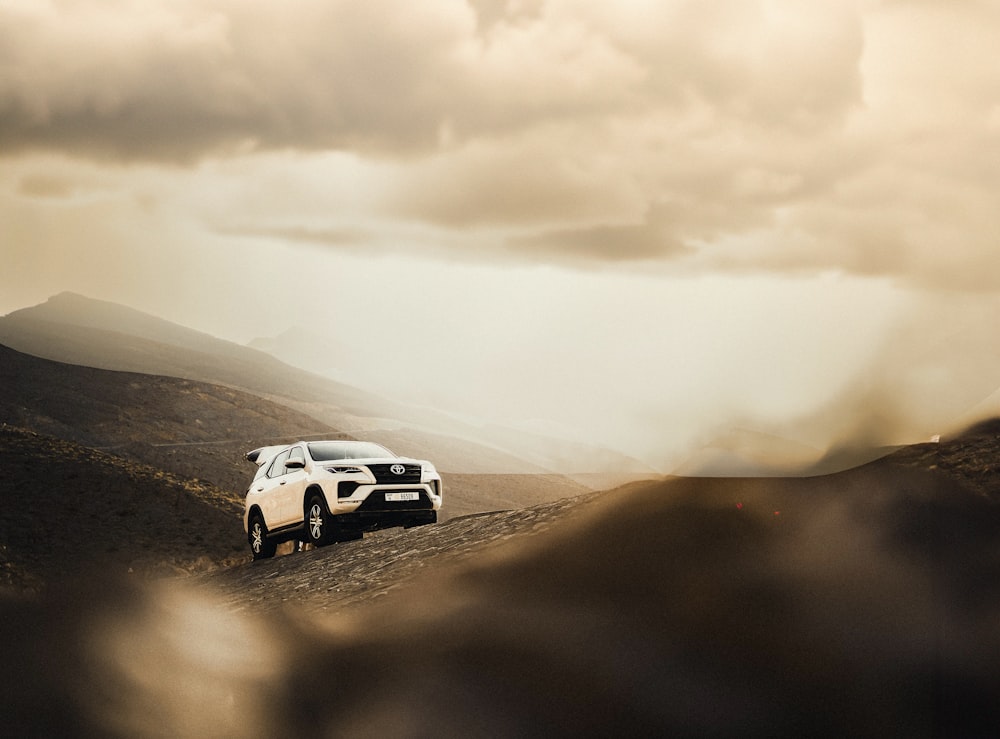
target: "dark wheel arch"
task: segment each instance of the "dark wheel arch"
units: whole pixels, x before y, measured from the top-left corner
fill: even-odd
[[[422,512],[411,517],[404,525],[405,528],[409,528],[437,523],[437,510],[431,510]]]

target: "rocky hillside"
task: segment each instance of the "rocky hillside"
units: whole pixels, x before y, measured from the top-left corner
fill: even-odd
[[[46,435],[106,451],[189,478],[198,478],[232,493],[242,493],[253,470],[243,459],[244,452],[266,443],[280,443],[311,435],[351,438],[316,419],[260,397],[223,386],[170,377],[104,370],[45,360],[0,346],[0,421]]]
[[[233,388],[185,379],[76,366],[30,356],[0,345],[0,423],[5,427],[0,442],[0,498],[10,503],[0,508],[0,543],[8,586],[27,587],[68,574],[68,569],[91,560],[78,554],[82,541],[90,542],[87,551],[119,554],[111,559],[140,573],[222,567],[235,561],[234,550],[248,554],[242,531],[242,495],[255,469],[242,456],[253,447],[311,437],[350,438],[304,413]],[[582,494],[588,489],[559,475],[445,475],[447,502],[440,520],[472,513],[527,506]],[[194,491],[210,512],[183,514],[159,504],[166,498],[174,499],[176,490]],[[59,513],[46,515],[31,496],[40,487],[53,493]],[[80,495],[101,509],[96,514],[73,519],[75,507],[64,500]],[[107,508],[119,511],[109,522],[99,513]],[[396,447],[399,452],[414,456],[425,450]],[[44,520],[52,535],[35,536]],[[33,505],[26,507],[16,503],[26,494]],[[159,530],[173,533],[161,544]]]
[[[996,502],[1000,502],[1000,419],[987,419],[976,424],[959,434],[941,439],[938,443],[926,443],[903,447],[889,456],[889,460],[900,465],[931,470],[937,470],[953,478],[972,490]]]
[[[246,545],[240,524],[242,507],[235,497],[206,482],[184,478],[169,472],[63,440],[0,424],[0,467],[3,471],[0,499],[0,584],[18,590],[29,590],[94,574],[150,576],[175,575],[234,565],[246,559]]]

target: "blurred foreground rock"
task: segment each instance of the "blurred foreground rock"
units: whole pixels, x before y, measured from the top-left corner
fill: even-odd
[[[693,736],[990,736],[1000,724],[1000,510],[990,498],[943,473],[883,461],[836,476],[790,479],[686,479],[639,485],[579,502],[568,519],[554,515],[501,535],[500,513],[304,553],[198,580],[139,588],[53,589],[38,599],[3,604],[3,715],[15,718],[27,736]],[[456,552],[491,529],[496,541],[449,558],[443,550],[450,532]]]

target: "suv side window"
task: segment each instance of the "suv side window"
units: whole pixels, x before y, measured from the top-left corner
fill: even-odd
[[[287,472],[284,465],[290,454],[290,450],[286,450],[278,455],[273,461],[267,472],[267,476],[270,478],[274,478],[283,475]]]

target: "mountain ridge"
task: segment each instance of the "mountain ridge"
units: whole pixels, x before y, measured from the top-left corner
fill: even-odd
[[[107,321],[113,328],[99,328],[97,317],[81,318],[92,299],[65,292],[60,299],[14,312],[0,318],[0,343],[22,352],[57,361],[105,369],[176,377],[234,387],[286,405],[352,435],[364,435],[378,442],[378,430],[404,425],[407,414],[399,404],[285,364],[271,355],[167,322],[123,306],[124,320],[117,318]],[[518,466],[518,459],[506,453],[457,439],[453,445],[436,444],[435,459],[442,468],[466,472],[502,472]],[[116,311],[118,304],[96,301],[99,315]],[[146,335],[129,334],[117,329],[136,330],[137,326],[157,333]],[[418,429],[410,433],[418,443],[424,434]],[[528,471],[541,473],[550,471],[533,465]],[[72,317],[63,316],[68,303],[72,308]]]
[[[281,403],[350,434],[402,449],[409,446],[425,450],[441,469],[462,473],[497,473],[573,474],[585,485],[623,482],[640,476],[655,477],[659,474],[636,460],[603,448],[598,456],[593,449],[513,433],[501,434],[465,423],[436,410],[409,406],[291,365],[270,354],[166,321],[126,306],[65,292],[38,305],[14,311],[0,318],[0,344],[47,359],[97,367],[179,377],[235,387]]]

